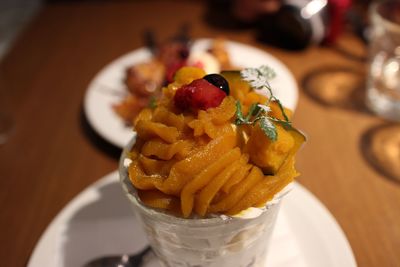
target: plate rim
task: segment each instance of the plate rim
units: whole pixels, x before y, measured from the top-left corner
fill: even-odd
[[[53,266],[57,263],[56,256],[49,260],[48,255],[57,255],[57,250],[58,246],[57,241],[60,228],[64,226],[67,221],[71,218],[80,207],[96,199],[97,194],[97,189],[105,185],[115,182],[119,182],[119,176],[118,169],[107,174],[85,188],[66,204],[58,213],[42,233],[33,250],[28,261],[27,267],[38,267]],[[294,182],[292,192],[288,193],[294,197],[297,195],[302,197],[310,207],[313,212],[309,214],[314,214],[314,221],[316,216],[323,219],[328,224],[331,234],[334,233],[336,241],[336,248],[342,249],[345,260],[340,261],[346,263],[346,267],[356,267],[357,265],[351,246],[339,224],[334,217],[318,198],[298,182]],[[286,217],[288,217],[285,207],[290,198],[285,198],[280,211],[284,210]],[[342,264],[337,266],[344,267]],[[289,225],[291,225],[288,219]]]

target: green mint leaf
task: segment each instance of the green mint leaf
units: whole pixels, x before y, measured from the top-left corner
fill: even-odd
[[[273,141],[276,141],[278,137],[277,131],[275,125],[265,117],[261,117],[259,120],[259,124],[265,135]]]
[[[149,108],[155,110],[153,109],[157,108],[157,101],[155,97],[153,96],[151,96],[149,100],[148,105]]]
[[[277,123],[281,125],[286,129],[288,130],[292,130],[296,129],[292,126],[291,122],[287,121],[280,120],[275,118],[269,117],[270,120]]]
[[[258,105],[258,103],[253,103],[250,107],[247,115],[246,118],[247,121],[251,121],[250,120],[253,116],[257,117],[260,112],[260,108],[261,109]]]
[[[246,120],[245,119],[243,116],[243,114],[241,108],[241,104],[239,100],[237,100],[236,103],[236,110],[235,115],[236,117],[235,124],[238,125],[244,124]]]
[[[284,110],[284,108],[279,99],[275,98],[276,102],[277,102],[282,114],[285,119],[286,122],[289,122],[289,120]]]

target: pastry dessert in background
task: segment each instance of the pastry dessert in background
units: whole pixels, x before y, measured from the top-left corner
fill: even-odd
[[[146,107],[161,96],[161,88],[168,83],[173,82],[173,77],[177,70],[184,66],[195,66],[201,68],[207,73],[217,73],[222,69],[227,69],[231,68],[230,58],[225,46],[225,39],[221,38],[217,38],[212,41],[209,49],[202,51],[191,51],[191,42],[186,39],[173,39],[157,45],[153,44],[151,50],[153,55],[150,60],[133,65],[127,68],[125,72],[124,84],[126,88],[127,94],[121,101],[113,105],[113,109],[124,122],[130,127],[134,119],[142,108]]]

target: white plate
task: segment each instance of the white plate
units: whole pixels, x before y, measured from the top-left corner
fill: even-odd
[[[137,251],[146,246],[147,242],[144,233],[138,226],[131,210],[127,199],[124,195],[118,181],[118,174],[116,171],[106,176],[86,189],[73,199],[55,218],[48,227],[37,244],[27,266],[32,267],[79,267],[90,259],[103,255],[128,253]],[[293,189],[284,199],[273,235],[267,261],[268,267],[353,267],[357,266],[350,246],[342,230],[328,210],[308,191],[299,184],[295,183]],[[158,266],[157,262],[150,262],[149,266]]]
[[[101,70],[91,82],[87,90],[84,101],[84,110],[90,124],[95,130],[99,134],[105,139],[117,147],[123,148],[132,137],[133,133],[131,128],[126,126],[121,118],[116,115],[112,108],[112,105],[118,103],[126,92],[123,82],[125,70],[128,66],[149,60],[151,58],[151,54],[147,48],[140,48],[129,53],[115,60]],[[293,76],[286,66],[273,56],[263,51],[253,47],[235,42],[228,41],[227,44],[227,49],[232,61],[233,65],[241,67],[257,67],[261,65],[268,65],[274,69],[278,76],[270,82],[275,94],[282,102],[288,108],[295,110],[298,99],[298,91],[297,84]],[[192,47],[192,51],[206,51],[210,46],[210,39],[200,39],[195,41]]]

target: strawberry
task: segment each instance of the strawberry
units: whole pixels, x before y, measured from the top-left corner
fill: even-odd
[[[175,94],[174,99],[175,106],[182,110],[186,110],[190,109],[195,110],[202,109],[200,110],[205,110],[209,108],[217,107],[222,101],[226,95],[226,93],[217,87],[207,81],[203,79],[198,79],[193,81],[189,84],[183,86],[178,89]]]

